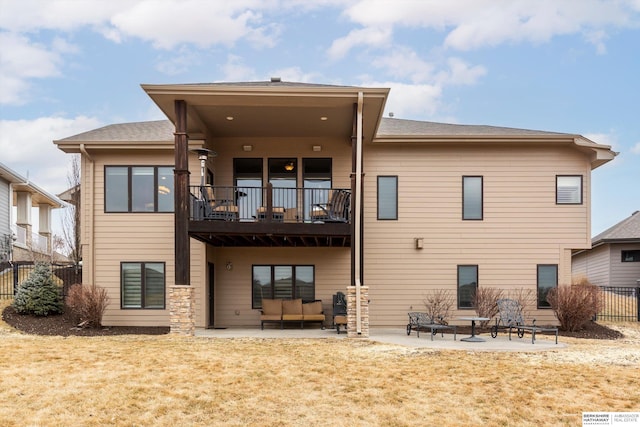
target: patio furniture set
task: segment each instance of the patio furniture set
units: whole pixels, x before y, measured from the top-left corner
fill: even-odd
[[[523,309],[518,301],[511,299],[499,299],[497,302],[499,313],[495,323],[491,328],[490,332],[491,338],[496,338],[499,330],[508,330],[508,336],[511,341],[512,331],[515,331],[518,337],[522,338],[527,331],[531,333],[531,341],[534,345],[536,338],[536,334],[548,332],[555,333],[555,343],[558,344],[558,328],[550,325],[541,326],[535,324],[535,318],[530,324],[526,324],[523,313]],[[435,317],[423,312],[408,312],[409,322],[407,325],[407,335],[411,335],[411,331],[415,330],[418,338],[421,330],[425,331],[429,329],[431,338],[439,332],[444,337],[444,330],[452,330],[454,334],[454,340],[456,340],[456,326],[448,325],[442,317],[435,318]],[[476,335],[476,322],[491,320],[485,317],[472,316],[468,317],[460,317],[459,320],[471,321],[471,336],[463,338],[460,341],[473,342],[484,342],[484,339]]]

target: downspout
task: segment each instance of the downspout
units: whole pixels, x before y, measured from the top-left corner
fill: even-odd
[[[353,217],[355,225],[354,241],[355,249],[355,270],[356,314],[356,330],[357,334],[362,334],[361,305],[362,265],[361,250],[361,225],[362,177],[362,135],[363,131],[362,127],[363,111],[363,92],[358,92],[357,116],[356,129],[356,185],[355,183],[356,193],[354,199],[354,208]]]
[[[95,276],[95,246],[94,242],[95,230],[94,226],[95,222],[94,203],[94,186],[95,164],[94,160],[87,151],[84,143],[80,143],[80,151],[82,155],[86,157],[90,164],[89,183],[88,187],[89,192],[84,199],[89,201],[90,223],[90,229],[88,235],[89,245],[91,249],[90,280],[90,284],[96,285]],[[82,206],[82,199],[79,205]]]

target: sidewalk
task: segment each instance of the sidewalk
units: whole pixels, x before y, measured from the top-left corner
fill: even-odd
[[[387,344],[391,344],[414,348],[423,348],[472,351],[527,352],[563,349],[567,347],[560,339],[556,346],[555,341],[555,336],[545,336],[539,333],[536,336],[535,344],[531,344],[531,336],[528,332],[523,338],[517,338],[516,333],[512,334],[512,340],[509,341],[507,332],[501,331],[495,339],[487,333],[478,336],[486,340],[482,342],[465,342],[460,340],[468,335],[459,333],[455,342],[451,333],[445,333],[443,338],[440,334],[435,335],[432,342],[429,332],[422,332],[418,338],[415,331],[408,336],[404,328],[374,328],[370,330],[369,340]],[[196,337],[227,338],[292,339],[298,338],[315,339],[347,339],[347,333],[337,334],[334,329],[328,329],[322,330],[317,328],[301,329],[288,328],[283,330],[274,328],[267,328],[263,331],[259,327],[255,328],[196,329]]]

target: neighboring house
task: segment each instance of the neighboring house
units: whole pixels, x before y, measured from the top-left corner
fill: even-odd
[[[169,121],[116,124],[53,142],[66,153],[81,153],[83,282],[105,287],[112,299],[102,322],[107,325],[170,325],[174,332],[193,333],[194,327],[259,326],[262,297],[321,299],[330,325],[332,294],[345,292],[348,302],[349,335],[368,336],[368,326],[400,326],[407,323],[407,311],[424,309],[424,296],[429,290],[448,289],[458,298],[453,316],[473,314],[471,295],[477,286],[530,290],[539,295],[539,308],[531,308],[542,323],[555,321],[544,295],[555,285],[571,281],[571,251],[589,248],[591,170],[615,157],[610,147],[597,144],[579,135],[485,126],[453,125],[382,117],[389,89],[286,83],[276,78],[269,82],[142,86]]]
[[[53,209],[62,208],[62,201],[55,196],[50,194],[0,162],[0,262],[7,261],[30,261],[43,256],[51,258],[52,253],[51,214]],[[38,233],[33,232],[32,210],[38,207]],[[16,214],[13,218],[14,207]]]
[[[632,215],[599,234],[592,239],[591,249],[577,251],[573,254],[572,263],[572,271],[574,278],[586,277],[591,283],[601,286],[626,287],[640,287],[640,211],[635,211]]]

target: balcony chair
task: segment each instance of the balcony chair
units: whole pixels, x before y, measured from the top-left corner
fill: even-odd
[[[204,203],[203,205],[204,209],[204,219],[211,220],[217,220],[234,221],[238,219],[238,206],[231,200],[216,200],[212,186],[201,186],[201,193]]]
[[[346,190],[337,189],[330,192],[327,203],[312,204],[311,219],[314,222],[349,222],[350,196],[350,192]]]

